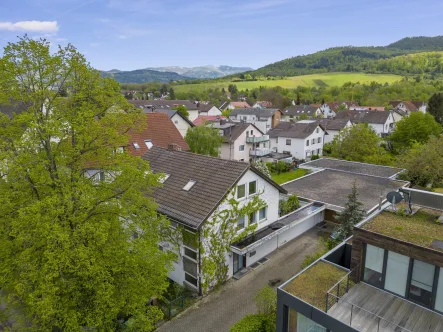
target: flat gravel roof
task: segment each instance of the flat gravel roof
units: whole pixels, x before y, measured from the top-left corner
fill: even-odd
[[[316,160],[302,164],[301,167],[309,167],[342,171],[369,175],[389,178],[402,171],[402,169],[387,166],[383,166],[371,164],[348,161],[338,159],[328,158],[321,158]]]
[[[295,194],[300,197],[315,201],[318,201],[339,207],[344,207],[348,200],[348,196],[351,192],[354,181],[356,182],[359,202],[362,202],[366,211],[370,210],[380,203],[380,196],[386,197],[387,193],[397,190],[409,182],[378,177],[325,169],[282,185],[282,187],[288,191],[288,194]]]

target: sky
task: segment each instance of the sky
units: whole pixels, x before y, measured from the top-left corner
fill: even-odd
[[[383,46],[407,36],[430,36],[443,35],[443,0],[437,0],[37,0],[1,0],[0,5],[0,50],[8,43],[17,41],[17,37],[26,34],[33,38],[46,38],[55,50],[57,45],[73,44],[95,68],[102,70],[118,69],[123,70],[133,70],[149,67],[218,65],[245,66],[256,68],[293,56],[308,54],[334,46]]]

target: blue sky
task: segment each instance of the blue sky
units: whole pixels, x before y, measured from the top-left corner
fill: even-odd
[[[187,66],[214,65],[249,66],[255,68],[293,56],[312,53],[329,47],[348,45],[362,46],[371,45],[385,45],[404,37],[421,35],[432,36],[443,34],[443,0],[284,0],[58,0],[2,0],[0,4],[0,49],[8,42],[16,40],[16,36],[26,33],[33,37],[44,36],[54,45],[71,43],[83,53],[95,68],[107,70],[114,68],[129,70],[151,67],[173,65]]]

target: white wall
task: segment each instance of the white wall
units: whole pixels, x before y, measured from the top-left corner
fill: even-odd
[[[215,106],[213,106],[207,113],[208,116],[218,116],[222,115],[222,112]]]
[[[246,140],[247,136],[246,132],[249,132],[249,136],[262,137],[262,133],[257,130],[258,129],[251,125],[246,128],[246,129],[235,141],[230,144],[228,143],[224,143],[222,144],[220,157],[223,159],[228,159],[240,161],[249,162],[250,157],[250,152],[253,148],[253,143],[247,143]],[[266,144],[261,142],[259,148],[264,148]],[[240,151],[240,146],[244,144],[244,151]],[[252,130],[252,135],[250,134]]]
[[[235,122],[244,122],[253,124],[260,130],[264,133],[266,134],[271,129],[272,123],[272,117],[265,118],[261,117],[259,121],[257,116],[253,114],[242,115],[238,114],[240,115],[233,115],[229,116],[229,119]]]
[[[193,110],[189,110],[188,108],[188,112],[189,114],[188,118],[192,123],[199,115],[199,111],[197,109]]]
[[[317,150],[320,149],[320,156],[323,152],[324,138],[324,131],[318,126],[320,132],[316,133],[316,128],[311,135],[304,139],[288,138],[284,137],[280,137],[271,139],[271,148],[277,148],[277,152],[282,153],[286,151],[290,152],[292,156],[298,159],[307,159],[307,151],[315,151],[312,153],[317,155]],[[287,139],[291,141],[291,145],[286,145],[286,141]],[[305,145],[307,140],[309,140],[309,146]],[[321,137],[321,143],[318,143],[318,138]],[[312,144],[312,139],[314,139],[316,143]],[[309,157],[312,155],[310,152]]]
[[[171,119],[175,126],[179,131],[182,136],[185,137],[188,129],[191,127],[189,123],[183,119],[180,115],[175,114]]]

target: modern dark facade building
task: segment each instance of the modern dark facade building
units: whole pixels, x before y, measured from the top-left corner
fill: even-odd
[[[443,331],[443,195],[406,188],[400,189],[407,203],[398,204],[395,209],[391,206],[375,211],[361,223],[354,227],[353,236],[344,242],[278,288],[277,332],[308,332],[331,331],[336,332],[359,331],[387,331],[410,332]]]

